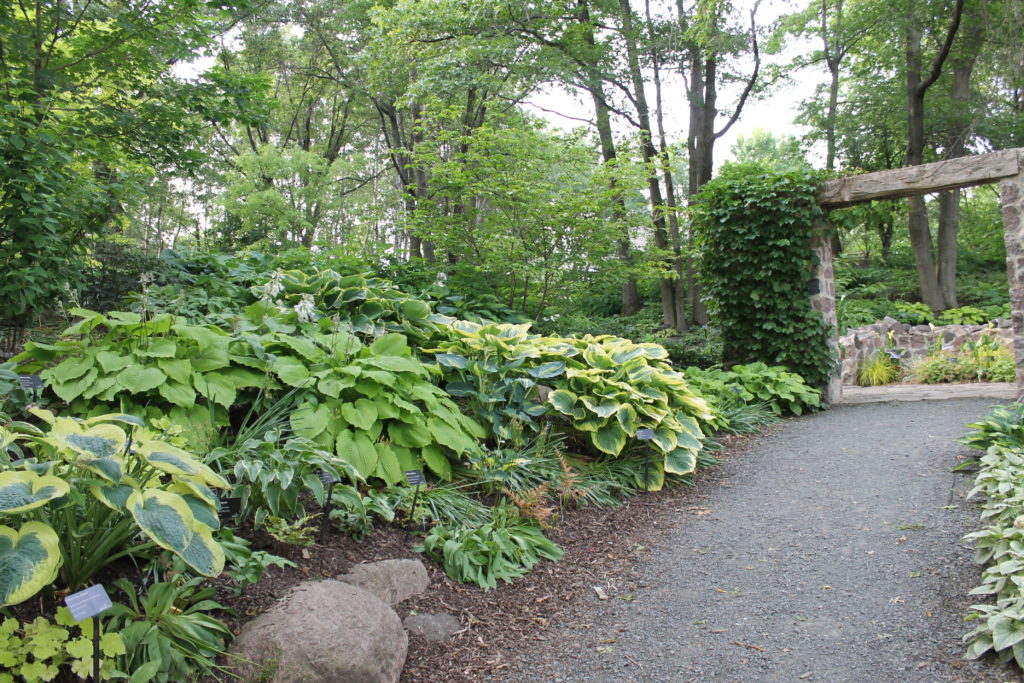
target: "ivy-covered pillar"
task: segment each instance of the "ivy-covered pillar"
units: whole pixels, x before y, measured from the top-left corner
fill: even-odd
[[[1014,347],[1016,363],[1016,376],[1019,401],[1024,395],[1024,172],[1001,183],[1000,198],[1003,214],[1004,234],[1007,256],[1007,267],[1011,305],[1011,316],[1014,333]]]
[[[834,351],[838,356],[838,323],[836,306],[832,248],[830,236],[832,227],[827,221],[816,221],[815,226],[815,234],[811,241],[816,257],[815,275],[809,284],[810,302],[812,309],[821,313],[831,332],[830,343]],[[834,371],[824,390],[824,398],[829,403],[834,403],[841,398],[841,379]]]

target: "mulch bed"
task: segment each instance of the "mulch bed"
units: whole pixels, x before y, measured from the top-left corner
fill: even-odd
[[[360,543],[340,534],[328,533],[323,544],[304,550],[279,546],[265,548],[297,562],[297,568],[270,568],[256,585],[248,587],[240,597],[229,597],[230,586],[222,585],[221,602],[236,612],[226,620],[236,634],[243,623],[270,608],[301,581],[338,577],[357,563],[398,558],[424,559],[431,579],[431,589],[398,605],[395,609],[402,619],[412,613],[448,613],[459,617],[465,627],[447,642],[437,643],[412,635],[402,681],[474,681],[508,667],[514,654],[531,641],[544,641],[582,595],[594,592],[594,586],[613,587],[618,594],[628,593],[637,576],[634,568],[647,556],[651,541],[673,525],[679,513],[701,514],[700,508],[686,506],[694,488],[680,487],[632,497],[619,508],[568,510],[546,534],[564,550],[564,558],[558,563],[542,562],[530,575],[486,592],[473,585],[462,585],[448,578],[441,567],[411,549],[420,541],[414,533],[407,541],[403,529],[382,528]],[[723,438],[722,458],[735,457],[751,445],[751,436]],[[715,477],[715,470],[701,472],[696,480],[698,486]]]

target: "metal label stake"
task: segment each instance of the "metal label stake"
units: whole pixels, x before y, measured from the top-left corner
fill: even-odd
[[[33,395],[33,403],[37,404],[39,397],[39,390],[44,388],[44,386],[40,375],[36,374],[29,375],[18,375],[19,382],[24,389],[32,389]]]
[[[65,599],[65,603],[74,619],[79,622],[91,617],[93,625],[93,680],[98,682],[100,669],[100,620],[99,615],[111,607],[112,603],[104,587],[100,583],[78,592],[68,595]]]
[[[319,476],[320,480],[327,488],[325,502],[323,508],[323,518],[321,523],[318,541],[322,544],[329,521],[329,517],[333,503],[332,499],[333,487],[339,480],[326,470],[321,470]]]
[[[650,490],[650,451],[649,442],[655,438],[655,432],[651,429],[646,428],[642,429],[638,429],[636,433],[636,438],[645,444],[645,457],[643,470],[644,488],[645,492]]]
[[[427,483],[422,470],[410,470],[403,472],[408,483],[415,486],[414,495],[409,511],[406,526],[404,540],[408,540],[414,516],[415,509],[421,485]]]

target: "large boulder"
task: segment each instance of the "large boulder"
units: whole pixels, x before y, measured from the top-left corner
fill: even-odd
[[[355,565],[349,573],[338,577],[338,580],[370,591],[382,600],[392,606],[414,595],[422,594],[429,587],[430,579],[424,564],[418,559],[392,559]]]
[[[397,614],[374,594],[359,587],[332,580],[300,583],[279,605],[244,625],[230,652],[238,659],[234,671],[244,680],[264,680],[273,683],[381,683],[398,681],[408,650],[408,637]]]

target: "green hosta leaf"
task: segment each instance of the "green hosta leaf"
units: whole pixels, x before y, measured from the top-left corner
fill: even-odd
[[[309,373],[307,368],[303,362],[297,358],[290,356],[279,356],[274,359],[271,367],[272,371],[286,384],[293,387],[301,387],[309,384]]]
[[[158,387],[158,392],[162,398],[173,404],[186,408],[192,407],[195,403],[196,393],[189,384],[184,384],[170,379]]]
[[[176,360],[160,359],[158,362],[158,367],[165,372],[168,377],[182,384],[191,385],[192,377],[192,364],[186,360]]]
[[[341,406],[341,413],[344,419],[356,428],[364,430],[369,430],[378,419],[377,409],[375,403],[365,398],[361,398],[352,403],[346,403]]]
[[[664,471],[679,475],[684,475],[693,472],[696,468],[696,455],[694,451],[688,448],[678,448],[666,454],[664,460]]]
[[[77,379],[69,381],[65,383],[52,382],[49,387],[63,400],[69,403],[80,396],[86,391],[91,388],[99,373],[98,368],[92,367],[82,376]]]
[[[379,356],[362,359],[363,364],[375,366],[375,367],[392,372],[410,372],[422,375],[427,373],[425,366],[420,362],[411,358],[396,356]]]
[[[119,483],[123,470],[123,464],[120,459],[120,455],[127,442],[127,436],[124,431],[115,425],[107,424],[98,424],[84,430],[72,421],[60,418],[51,433],[49,441],[60,440],[76,454],[74,461],[76,465],[85,467],[114,483]]]
[[[22,525],[19,530],[0,525],[0,606],[14,605],[24,601],[55,580],[62,561],[58,536],[52,528],[40,522],[31,521]]]
[[[183,475],[197,478],[209,485],[219,488],[231,488],[228,483],[204,464],[185,451],[170,444],[157,441],[151,441],[143,444],[138,451],[138,455],[155,468],[173,475]]]
[[[562,361],[550,361],[536,367],[527,369],[527,373],[532,377],[536,379],[545,379],[558,376],[564,373],[566,364]]]
[[[304,403],[290,415],[290,422],[292,429],[296,435],[310,439],[314,439],[327,429],[331,416],[331,409],[325,404],[320,404],[315,407],[309,403]]]
[[[127,506],[139,527],[158,545],[173,552],[199,573],[206,576],[218,576],[223,569],[225,558],[221,546],[213,539],[211,531],[196,521],[188,505],[180,495],[156,489],[135,492],[129,497]]]
[[[421,320],[427,317],[430,313],[430,309],[428,304],[419,300],[406,300],[401,303],[401,310],[404,317],[411,320]]]
[[[68,358],[47,372],[52,382],[63,384],[84,376],[90,369],[94,368],[94,362],[92,358],[88,356]]]
[[[339,432],[336,442],[336,453],[341,459],[354,467],[363,479],[372,476],[377,465],[378,456],[376,450],[370,445],[373,451],[372,455],[357,442],[356,435],[348,429],[344,429]]]
[[[601,418],[608,418],[615,414],[619,408],[619,404],[613,402],[605,401],[598,404],[593,401],[587,396],[580,396],[579,398],[586,408]]]
[[[654,437],[651,442],[660,450],[667,454],[677,448],[678,444],[676,434],[674,430],[662,424],[654,430]]]
[[[102,377],[97,378],[91,385],[81,393],[81,397],[87,399],[91,399],[112,389],[118,392],[119,388],[114,386],[117,384],[117,378],[114,374],[110,376]]]
[[[167,377],[164,372],[155,367],[144,367],[140,365],[132,365],[127,367],[118,374],[118,384],[125,389],[133,393],[143,393],[157,387],[165,381]]]
[[[10,513],[23,512],[45,505],[50,501],[65,495],[71,490],[67,482],[59,477],[48,475],[40,475],[30,471],[2,471],[0,475],[0,513]]]
[[[136,350],[137,354],[144,357],[157,358],[174,358],[177,351],[177,345],[174,340],[166,338],[161,338],[143,344],[142,347]]]
[[[664,485],[664,461],[660,458],[650,458],[647,473],[648,474],[647,481],[644,480],[644,474],[642,468],[636,475],[636,484],[639,489],[650,491],[658,491],[662,489]]]
[[[382,336],[373,342],[369,348],[371,353],[376,356],[402,356],[408,354],[408,346],[407,339],[404,335],[396,333],[391,333]]]
[[[428,420],[428,429],[436,442],[448,447],[460,455],[468,450],[474,450],[477,443],[461,431],[453,427],[444,421],[431,416]]]
[[[626,434],[619,425],[617,421],[612,421],[597,431],[590,434],[592,443],[598,450],[611,455],[618,455],[626,445],[627,439]]]
[[[447,481],[451,481],[452,471],[451,463],[438,446],[434,445],[427,445],[421,451],[421,456],[426,465],[436,474],[443,479]]]
[[[229,409],[234,403],[237,395],[235,385],[227,378],[216,371],[204,374],[195,374],[194,379],[194,384],[197,391],[211,401]]]
[[[123,369],[135,361],[131,355],[122,355],[107,351],[101,351],[96,354],[96,358],[104,372],[109,373],[116,372]]]
[[[994,648],[998,651],[1007,649],[1024,640],[1024,621],[1016,619],[1003,615],[998,615],[988,619],[988,625],[991,630]]]
[[[208,502],[194,494],[189,487],[183,484],[175,484],[167,488],[167,491],[180,495],[190,510],[196,522],[206,527],[212,531],[220,528],[220,522],[217,507],[212,507]]]
[[[408,424],[401,422],[393,422],[388,427],[388,434],[392,441],[398,445],[410,448],[422,448],[435,442],[428,428],[421,424]]]
[[[558,411],[566,415],[572,416],[574,407],[577,399],[576,395],[566,390],[559,389],[550,393],[548,397],[548,402]]]
[[[378,460],[375,474],[381,478],[390,486],[397,484],[402,481],[403,471],[398,458],[389,445],[385,444],[378,444],[377,450]]]
[[[230,360],[228,354],[228,340],[224,338],[220,338],[208,347],[199,349],[195,354],[190,354],[190,360],[193,371],[198,372],[208,372],[228,367]]]

